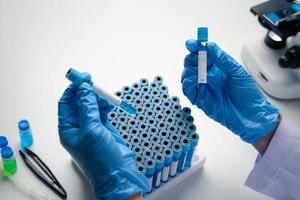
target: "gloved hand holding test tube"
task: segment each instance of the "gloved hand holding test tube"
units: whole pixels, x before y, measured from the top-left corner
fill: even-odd
[[[135,115],[136,113],[136,112],[135,108],[130,105],[117,97],[108,93],[101,88],[93,84],[94,91],[95,91],[97,95],[99,95],[103,98],[104,98],[108,101],[114,105],[118,107],[127,113],[131,115]],[[72,68],[70,68],[67,73],[66,76],[66,77],[76,85],[79,85],[86,80],[83,74],[76,70]]]

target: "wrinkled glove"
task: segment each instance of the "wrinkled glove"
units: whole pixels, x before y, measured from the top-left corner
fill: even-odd
[[[79,165],[92,187],[95,199],[124,199],[138,193],[147,192],[147,181],[143,175],[138,172],[134,159],[134,153],[130,151],[120,137],[118,131],[108,125],[107,113],[114,107],[105,100],[95,94],[89,81],[83,83],[78,87],[72,84],[64,93],[59,102],[58,114],[59,126],[59,135],[61,143]]]
[[[186,46],[190,53],[186,57],[184,61],[184,69],[181,80],[183,92],[192,103],[201,109],[211,118],[225,126],[242,139],[247,142],[253,144],[271,132],[276,127],[279,120],[279,112],[277,108],[270,104],[258,88],[255,82],[245,69],[231,57],[223,51],[214,43],[207,43],[208,67],[207,76],[207,84],[198,84],[198,58],[197,54],[199,45],[196,40],[187,40]]]

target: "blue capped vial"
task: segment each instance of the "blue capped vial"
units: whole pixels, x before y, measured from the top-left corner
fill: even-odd
[[[30,126],[29,121],[24,119],[25,120],[20,120],[18,123],[20,139],[21,139],[21,146],[22,148],[26,147],[29,148],[33,143],[33,139],[31,130]]]

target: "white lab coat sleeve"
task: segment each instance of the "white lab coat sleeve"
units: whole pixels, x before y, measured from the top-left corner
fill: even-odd
[[[277,129],[266,151],[263,156],[259,155],[256,161],[255,165],[246,181],[245,185],[259,192],[269,196],[275,199],[284,200],[293,200],[295,199],[300,200],[300,129],[293,126],[283,119]]]

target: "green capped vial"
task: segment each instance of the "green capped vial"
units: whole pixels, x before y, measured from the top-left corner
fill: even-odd
[[[9,148],[8,146],[1,149],[1,153],[3,168],[4,175],[9,176],[10,176],[16,173],[17,169],[16,159],[15,159],[13,151],[10,147]]]

